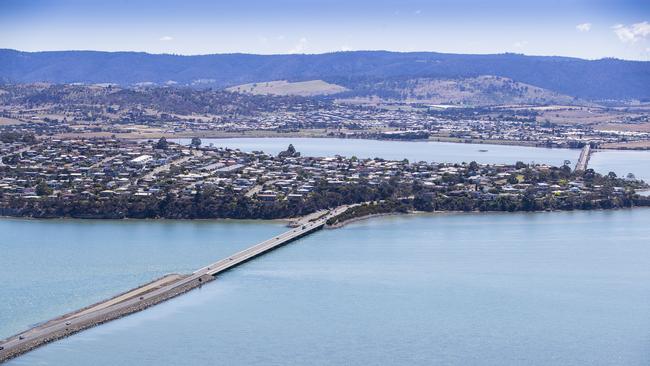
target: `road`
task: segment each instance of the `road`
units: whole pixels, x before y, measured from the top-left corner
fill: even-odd
[[[196,156],[201,157],[203,154],[203,152],[199,150],[194,150],[194,153],[191,155],[179,158],[180,159],[173,160],[159,167],[155,168],[150,172],[143,176],[140,180],[146,180],[154,178],[158,174],[164,171],[169,170],[172,165],[181,165],[188,161]]]
[[[591,147],[589,143],[587,143],[583,148],[580,155],[577,163],[575,169],[575,171],[585,171],[587,168],[589,159],[592,152]]]
[[[256,185],[253,187],[247,192],[245,194],[246,197],[251,197],[258,193],[267,185],[271,185],[279,181],[280,180],[273,180],[260,184]]]
[[[344,212],[350,206],[342,206],[332,210],[326,215],[318,219],[283,233],[197,270],[190,275],[174,277],[170,276],[85,309],[81,309],[66,316],[59,317],[6,339],[0,342],[0,362],[15,357],[56,339],[62,338],[96,325],[139,311],[188,291],[212,280],[216,276],[256,257],[277,248],[303,236],[310,234],[324,227],[328,219]]]
[[[26,146],[26,147],[21,148],[11,152],[6,155],[0,156],[0,166],[4,166],[5,165],[2,161],[5,157],[18,154],[22,154],[23,152],[27,151],[31,148],[30,146]]]

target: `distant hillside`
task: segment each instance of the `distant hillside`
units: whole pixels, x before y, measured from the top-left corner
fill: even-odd
[[[309,97],[308,96],[330,95],[348,91],[347,88],[320,80],[314,80],[298,82],[289,82],[285,80],[275,81],[252,83],[235,86],[227,88],[228,91],[264,95],[280,95],[285,96],[289,95]]]
[[[128,85],[145,82],[217,87],[222,88],[241,84],[280,80],[298,81],[321,80],[346,87],[354,91],[360,86],[384,80],[399,80],[424,78],[439,79],[473,78],[483,75],[492,75],[507,78],[569,96],[587,99],[635,99],[650,100],[650,62],[630,61],[607,59],[593,61],[562,57],[527,56],[514,54],[483,55],[444,54],[427,52],[401,53],[378,51],[341,52],[315,55],[271,55],[225,54],[194,56],[162,55],[128,52],[69,51],[28,53],[12,50],[0,50],[0,81],[23,83],[43,81],[57,83],[113,83]]]
[[[560,94],[552,91],[498,76],[480,76],[475,78],[451,79],[431,79],[425,78],[401,80],[389,80],[358,85],[350,100],[362,101],[367,97],[379,97],[385,100],[396,100],[410,102],[438,104],[477,105],[530,104],[586,104],[573,97]]]

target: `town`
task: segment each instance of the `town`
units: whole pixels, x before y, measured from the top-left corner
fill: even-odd
[[[590,169],[574,171],[570,166],[527,165],[521,162],[510,165],[480,165],[475,162],[449,163],[396,161],[337,156],[329,157],[302,157],[293,145],[274,157],[261,151],[245,152],[209,144],[205,147],[197,137],[187,147],[164,139],[141,141],[104,138],[78,139],[35,139],[25,136],[14,136],[13,142],[0,143],[0,214],[11,216],[99,218],[284,218],[299,216],[346,204],[366,204],[366,211],[509,211],[563,210],[626,207],[650,204],[647,198],[635,193],[648,185],[631,177],[618,177],[613,173],[603,176]]]
[[[156,139],[162,137],[227,137],[248,136],[252,137],[295,136],[380,139],[406,139],[507,144],[550,147],[580,148],[586,144],[593,144],[599,148],[642,149],[650,147],[650,119],[645,106],[618,108],[586,106],[481,106],[439,105],[382,101],[375,104],[359,103],[350,100],[321,97],[316,98],[241,94],[236,92],[157,87],[133,89],[121,89],[113,86],[57,85],[5,85],[0,88],[0,131],[34,135],[52,138],[85,137],[108,137],[138,139]]]

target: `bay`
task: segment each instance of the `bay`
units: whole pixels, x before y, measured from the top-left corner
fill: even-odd
[[[0,338],[10,336],[35,324],[108,298],[170,273],[188,273],[205,265],[270,237],[287,229],[279,222],[239,221],[232,220],[212,221],[131,220],[48,220],[0,219],[0,280]]]
[[[144,311],[51,344],[12,361],[8,365],[156,365],[217,364],[240,365],[406,365],[647,365],[650,360],[650,235],[648,209],[606,211],[537,213],[441,214],[386,217],[358,222],[337,230],[325,230],[284,247],[219,277],[216,281],[196,291]]]
[[[489,164],[515,163],[516,161],[544,163],[555,165],[562,165],[566,159],[573,163],[577,162],[580,150],[574,149],[552,149],[520,146],[454,143],[422,141],[396,141],[330,138],[244,138],[210,139],[206,138],[201,140],[204,145],[214,144],[214,146],[225,147],[247,151],[263,151],[267,153],[276,154],[284,150],[291,144],[304,156],[328,157],[338,155],[349,157],[355,156],[359,158],[373,158],[378,157],[382,159],[436,162],[475,162]],[[191,139],[173,139],[173,141],[184,144],[189,144]]]

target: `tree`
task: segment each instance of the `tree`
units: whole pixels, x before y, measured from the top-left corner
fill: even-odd
[[[190,145],[195,148],[196,148],[200,147],[202,143],[201,139],[197,137],[193,137],[191,140],[191,144]]]
[[[296,150],[292,144],[290,144],[287,149],[288,150],[282,151],[277,155],[280,157],[299,157],[301,153],[297,152],[296,151]]]
[[[52,190],[47,184],[45,181],[41,180],[42,181],[39,181],[36,187],[36,194],[39,196],[45,196],[50,195],[52,194]]]
[[[165,137],[161,137],[158,141],[156,145],[156,149],[166,150],[168,147],[168,143]]]

